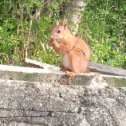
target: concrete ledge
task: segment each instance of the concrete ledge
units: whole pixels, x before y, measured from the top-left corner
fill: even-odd
[[[43,64],[44,68],[45,69],[38,68],[22,67],[16,66],[0,65],[0,79],[13,80],[19,80],[35,82],[41,82],[55,84],[68,84],[68,79],[65,74],[64,72],[60,71],[61,70],[57,67],[51,65],[45,64]],[[72,84],[79,85],[85,85],[96,76],[99,77],[99,76],[103,78],[101,79],[104,79],[108,85],[119,87],[123,87],[126,86],[126,77],[117,76],[107,75],[100,74],[96,73],[90,73],[88,74],[82,74],[75,76],[75,77],[72,82]]]

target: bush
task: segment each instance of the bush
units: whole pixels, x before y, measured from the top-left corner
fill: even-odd
[[[89,2],[89,3],[84,12],[80,26],[79,31],[80,31],[79,35],[87,40],[91,46],[93,54],[93,56],[92,60],[99,63],[106,64],[112,66],[121,67],[126,68],[126,21],[125,17],[126,13],[126,1],[124,0],[119,1],[115,0],[102,0],[104,1],[96,0],[87,1]]]
[[[50,34],[51,29],[57,20],[61,19],[62,17],[61,9],[64,3],[71,0],[56,0],[48,1],[42,4],[39,0],[0,0],[0,14],[1,12],[0,19],[0,63],[7,64],[12,64],[23,65],[23,61],[26,55],[30,58],[47,63],[51,64],[60,65],[60,57],[57,57],[55,53],[50,49],[48,45],[48,41]],[[88,5],[85,10],[80,25],[78,33],[79,37],[85,38],[91,47],[93,54],[92,62],[93,61],[104,64],[126,68],[126,43],[125,45],[126,37],[126,21],[125,17],[126,13],[126,1],[124,0],[119,1],[111,0],[103,0],[102,2],[99,0],[88,0]],[[37,9],[43,10],[38,21],[34,19],[34,15]]]
[[[33,59],[40,60],[40,61],[52,64],[57,64],[58,66],[60,58],[59,57],[55,58],[51,57],[56,57],[53,51],[49,48],[47,43],[48,41],[49,35],[50,37],[51,28],[56,21],[59,20],[60,16],[60,6],[61,6],[63,2],[68,1],[66,0],[61,0],[57,1],[55,0],[45,3],[42,4],[40,1],[36,0],[29,0],[23,1],[25,0],[1,0],[0,3],[0,14],[1,12],[0,19],[0,63],[7,64],[14,64],[23,65],[23,60],[28,53],[28,57]],[[34,15],[37,9],[41,9],[42,11],[39,21],[34,19]]]

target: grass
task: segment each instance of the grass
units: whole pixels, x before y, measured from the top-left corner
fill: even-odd
[[[58,56],[49,48],[48,43],[49,38],[52,26],[54,25],[56,21],[60,19],[63,15],[60,15],[60,8],[64,2],[69,1],[70,0],[53,0],[47,3],[47,5],[41,4],[40,1],[36,0],[33,1],[29,0],[26,2],[22,0],[17,0],[16,2],[13,0],[0,0],[0,14],[1,12],[0,19],[0,63],[3,64],[24,65],[23,61],[26,55],[26,48],[28,52],[28,57],[36,60],[51,64],[57,65],[59,66],[62,59]],[[126,68],[126,17],[125,19],[126,11],[126,1],[124,0],[87,0],[88,4],[83,14],[83,15],[78,32],[78,36],[85,39],[91,47],[92,51],[92,61],[112,66]],[[35,21],[33,18],[34,13],[37,8],[42,8],[42,12],[39,20]]]
[[[83,15],[79,30],[79,35],[87,40],[91,47],[93,54],[92,60],[99,63],[105,64],[111,66],[126,68],[126,23],[126,17],[125,19],[126,11],[126,1],[124,0],[116,1],[118,0],[102,0],[104,1],[96,0],[90,0],[92,1],[88,1],[88,5]]]

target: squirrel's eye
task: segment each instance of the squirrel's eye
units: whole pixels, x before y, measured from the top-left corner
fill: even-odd
[[[60,33],[62,31],[58,30],[57,33]]]

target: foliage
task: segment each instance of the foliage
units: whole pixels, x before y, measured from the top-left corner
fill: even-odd
[[[51,28],[56,21],[60,19],[60,6],[65,2],[69,0],[57,0],[49,1],[46,3],[41,3],[41,1],[37,0],[1,0],[0,3],[0,54],[0,63],[7,64],[15,64],[22,65],[23,61],[26,56],[33,59],[40,60],[47,63],[54,64],[58,64],[60,59],[59,57],[57,58],[53,58],[51,57],[56,57],[53,51],[49,48],[47,43],[50,35],[51,29]],[[37,9],[41,9],[42,12],[39,19],[35,20],[34,18],[34,14],[35,14]]]
[[[71,0],[50,0],[44,3],[38,0],[1,0],[0,3],[0,63],[7,64],[12,64],[23,65],[23,61],[26,56],[33,59],[39,60],[46,63],[59,65],[61,59],[55,55],[55,54],[50,47],[49,49],[48,42],[52,26],[54,25],[56,21],[62,18],[62,14],[61,12],[62,7],[65,2],[69,2]],[[126,68],[126,43],[125,45],[126,37],[126,21],[125,17],[126,13],[126,1],[122,0],[118,1],[119,0],[88,0],[88,5],[85,10],[83,15],[78,34],[80,37],[85,38],[91,47],[93,54],[92,60],[101,63]],[[34,17],[37,9],[41,9],[41,14],[39,19],[35,20]]]
[[[125,19],[126,13],[126,1],[124,0],[119,0],[121,1],[115,0],[101,0],[103,1],[97,0],[91,0],[89,1],[88,2],[88,6],[87,6],[82,18],[82,22],[81,22],[79,30],[80,32],[79,34],[88,41],[91,46],[93,54],[93,56],[92,60],[99,63],[106,64],[112,66],[114,66],[126,68],[126,17]]]

